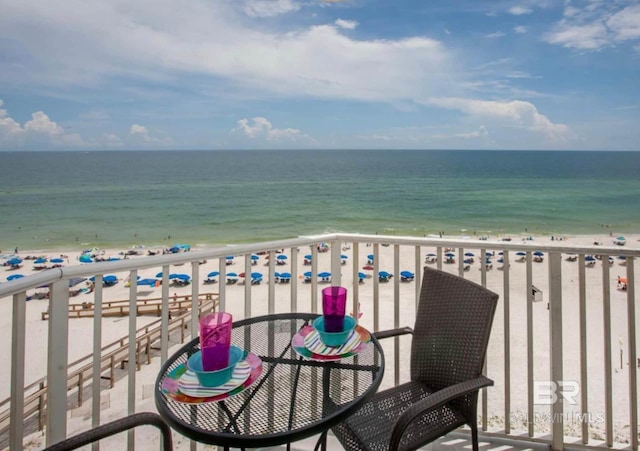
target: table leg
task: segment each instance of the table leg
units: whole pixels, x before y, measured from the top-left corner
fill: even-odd
[[[326,442],[328,431],[324,431],[319,438],[314,449],[314,451],[318,451],[320,449],[323,451],[327,451],[327,442]]]

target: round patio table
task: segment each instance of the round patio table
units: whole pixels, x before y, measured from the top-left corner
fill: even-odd
[[[177,377],[189,356],[200,349],[198,337],[185,345],[164,363],[155,384],[155,401],[159,413],[172,428],[185,436],[198,442],[226,447],[247,448],[265,447],[291,443],[320,433],[323,446],[326,432],[350,416],[377,391],[384,373],[384,355],[378,340],[371,334],[369,343],[363,343],[354,355],[331,361],[314,360],[301,356],[292,348],[292,339],[307,329],[317,314],[303,313],[289,313],[255,317],[233,323],[232,343],[253,355],[251,383],[233,396],[210,402],[203,402],[190,398],[181,399],[177,392]],[[257,368],[255,356],[261,360],[261,372]]]

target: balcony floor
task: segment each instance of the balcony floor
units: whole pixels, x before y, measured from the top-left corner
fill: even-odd
[[[480,435],[479,445],[480,451],[546,451],[550,448],[544,444],[510,440],[494,437],[488,437]],[[426,451],[468,451],[472,449],[470,434],[463,432],[454,432],[420,449]],[[304,451],[313,450],[317,440],[317,436],[292,444],[291,451]],[[333,434],[328,434],[327,449],[331,451],[335,450],[338,451],[343,449]],[[286,450],[285,446],[280,447],[262,448],[255,451],[275,451]]]

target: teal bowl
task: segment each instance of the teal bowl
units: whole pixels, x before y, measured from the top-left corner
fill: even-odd
[[[324,320],[323,316],[318,316],[313,322],[313,326],[318,332],[321,341],[327,346],[331,346],[333,347],[340,346],[345,343],[356,326],[356,322],[354,318],[350,316],[344,316],[343,331],[341,332],[324,332]]]
[[[229,352],[229,366],[220,370],[212,371],[204,371],[203,369],[201,351],[198,351],[190,356],[187,362],[188,369],[195,373],[201,386],[209,387],[215,387],[223,385],[230,380],[237,364],[242,359],[244,352],[239,348],[235,346],[231,346]]]

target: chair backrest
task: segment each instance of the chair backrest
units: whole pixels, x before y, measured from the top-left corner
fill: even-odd
[[[495,293],[475,283],[445,272],[425,267],[411,350],[411,379],[421,381],[435,390],[479,376],[481,374],[498,297]]]

